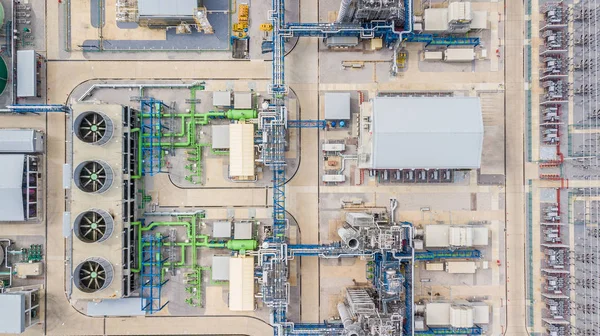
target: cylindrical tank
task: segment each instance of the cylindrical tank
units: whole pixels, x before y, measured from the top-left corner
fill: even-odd
[[[353,249],[353,250],[358,248],[359,246],[358,236],[359,236],[358,232],[353,229],[349,228],[342,227],[338,229],[338,234],[342,240],[347,246],[348,248]]]
[[[253,119],[258,117],[258,113],[257,110],[249,109],[231,109],[226,112],[226,116],[228,119],[237,120]]]
[[[0,244],[0,265],[1,265],[4,259],[4,249]]]
[[[235,240],[230,240],[226,243],[226,247],[231,250],[253,250],[257,248],[258,244],[259,243],[255,240],[249,240],[233,239]]]

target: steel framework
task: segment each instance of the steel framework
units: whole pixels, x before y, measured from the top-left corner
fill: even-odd
[[[162,280],[162,269],[164,264],[168,259],[168,257],[163,258],[161,252],[162,245],[164,237],[158,235],[145,235],[142,239],[142,269],[140,275],[140,282],[141,310],[151,314],[162,310],[168,303],[161,304],[161,294],[162,288],[169,280]]]

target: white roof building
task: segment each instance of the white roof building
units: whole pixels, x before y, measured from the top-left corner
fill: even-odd
[[[229,143],[230,147],[229,158],[229,175],[232,177],[253,178],[255,173],[254,140],[254,124],[231,124],[229,127]]]
[[[38,153],[44,151],[43,135],[41,132],[31,129],[2,129],[0,132],[0,153]]]
[[[362,108],[361,125],[361,136],[359,150],[359,167],[369,169],[475,169],[481,167],[481,159],[484,131],[480,101],[478,97],[375,97],[371,103],[371,108]],[[365,117],[370,117],[370,121],[364,121]]]
[[[251,257],[232,257],[229,261],[229,309],[232,311],[250,311],[254,310],[254,259]]]

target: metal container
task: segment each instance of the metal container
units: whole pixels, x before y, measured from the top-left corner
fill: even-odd
[[[226,243],[226,247],[231,250],[254,250],[258,247],[258,242],[255,240],[237,240],[233,239],[235,240],[230,240]]]
[[[228,119],[237,120],[254,119],[258,117],[258,113],[257,110],[247,109],[231,109],[226,112],[226,116]]]

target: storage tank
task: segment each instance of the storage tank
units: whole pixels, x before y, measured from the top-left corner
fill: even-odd
[[[257,248],[258,244],[259,243],[255,240],[247,240],[233,239],[235,240],[230,240],[226,243],[226,247],[231,250],[253,250]]]
[[[228,119],[237,120],[254,119],[258,117],[258,115],[257,110],[247,109],[231,109],[226,112],[226,116]]]
[[[8,69],[6,63],[4,59],[0,57],[0,95],[3,93],[7,85],[8,79]]]

